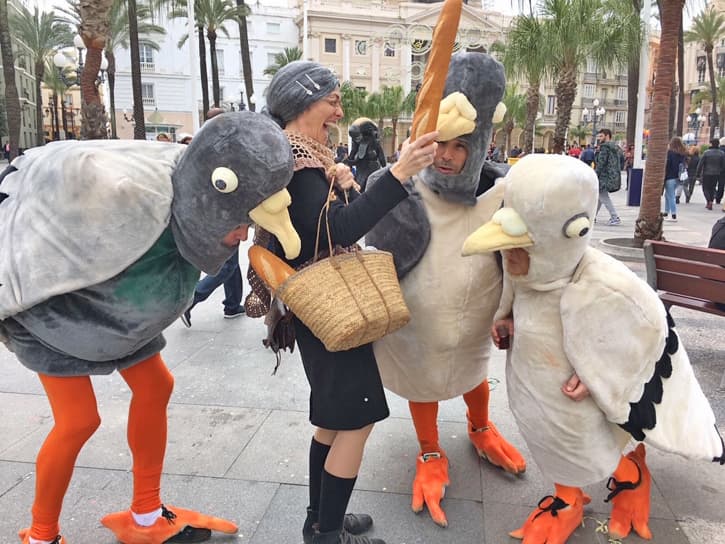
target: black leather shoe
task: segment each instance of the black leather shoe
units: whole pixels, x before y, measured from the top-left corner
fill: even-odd
[[[365,536],[357,535],[353,535],[344,529],[325,533],[316,533],[313,537],[312,544],[387,544],[383,540],[375,538],[369,538]]]
[[[164,544],[188,544],[204,542],[211,538],[212,530],[205,528],[199,528],[188,526],[186,526],[181,532],[166,540]]]
[[[343,522],[343,526],[344,530],[354,535],[358,535],[367,532],[372,528],[373,522],[372,517],[366,514],[354,514],[350,513],[345,515]],[[319,532],[318,512],[307,508],[307,516],[303,528],[303,538],[304,544],[311,544],[313,541],[313,536]]]

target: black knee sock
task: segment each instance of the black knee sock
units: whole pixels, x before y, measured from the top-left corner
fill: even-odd
[[[323,533],[342,529],[347,506],[357,478],[341,478],[333,475],[324,470],[322,476],[322,480],[319,515],[320,532]]]
[[[313,437],[311,441],[309,456],[309,492],[310,498],[309,505],[309,509],[315,512],[319,511],[321,490],[322,474],[325,462],[331,446],[320,443]]]

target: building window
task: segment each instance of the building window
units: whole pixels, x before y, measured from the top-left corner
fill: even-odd
[[[224,50],[220,49],[216,49],[216,58],[218,75],[224,75],[225,71],[224,70]]]
[[[72,107],[73,105],[73,95],[71,94],[65,94],[63,100],[64,105]]]
[[[626,121],[626,116],[627,112],[625,111],[615,111],[615,123],[619,124],[627,122]]]
[[[593,58],[588,58],[587,61],[586,72],[595,74],[598,72],[598,68],[596,62]]]
[[[556,111],[556,104],[557,104],[555,95],[548,95],[547,98],[545,114],[548,115],[554,115]]]
[[[146,72],[151,72],[155,70],[154,63],[154,51],[150,44],[141,42],[139,45],[139,54],[141,67],[141,71]]]
[[[627,87],[618,87],[617,90],[617,99],[620,100],[626,100],[628,96],[627,95],[628,91]]]
[[[698,83],[702,83],[705,81],[706,61],[705,56],[698,56],[696,64],[698,75]]]
[[[277,53],[272,53],[268,52],[267,55],[267,64],[268,66],[275,65],[276,63],[276,58],[275,60],[276,54]]]
[[[142,93],[142,102],[144,106],[155,106],[154,85],[151,83],[142,83],[141,89]]]
[[[595,92],[596,88],[594,84],[583,84],[582,91],[582,96],[585,98],[592,98],[595,96]]]
[[[266,25],[266,29],[267,33],[272,34],[279,34],[281,30],[280,23],[272,22],[267,22]]]
[[[396,51],[394,45],[393,45],[388,42],[386,42],[384,46],[384,56],[387,57],[395,57],[396,55]]]
[[[725,75],[725,54],[721,53],[718,53],[716,59],[716,64],[718,77],[724,77]]]
[[[354,45],[355,55],[362,56],[368,55],[367,54],[367,42],[364,40],[355,40]]]
[[[329,54],[333,54],[337,53],[337,40],[334,38],[325,38],[324,41],[324,52]]]

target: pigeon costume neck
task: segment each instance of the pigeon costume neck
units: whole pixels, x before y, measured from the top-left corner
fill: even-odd
[[[437,172],[433,166],[427,168],[418,175],[428,187],[442,198],[446,200],[472,206],[476,204],[476,193],[492,129],[492,121],[493,115],[503,95],[505,87],[505,79],[503,66],[487,54],[462,52],[454,55],[451,59],[444,93],[444,97],[457,91],[463,93],[476,110],[477,114],[474,132],[458,137],[467,144],[469,151],[465,166],[459,174],[447,175]]]

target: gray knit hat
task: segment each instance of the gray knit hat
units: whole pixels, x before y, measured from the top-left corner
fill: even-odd
[[[340,84],[339,80],[330,69],[318,63],[310,61],[294,61],[284,66],[275,74],[266,90],[266,113],[284,128],[287,123],[297,117],[315,102],[325,97],[335,90]]]

